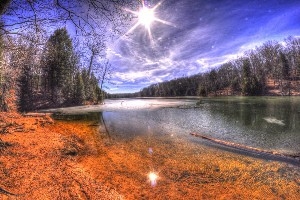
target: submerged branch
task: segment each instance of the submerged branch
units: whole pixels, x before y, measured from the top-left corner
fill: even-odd
[[[300,165],[300,155],[297,155],[285,154],[273,151],[269,151],[252,147],[244,145],[226,141],[213,138],[203,135],[193,132],[189,134],[190,135],[204,139],[221,145],[233,148],[240,150],[246,151],[252,153],[256,153],[262,155],[275,156],[282,159],[290,161],[293,159],[293,163],[299,165]]]

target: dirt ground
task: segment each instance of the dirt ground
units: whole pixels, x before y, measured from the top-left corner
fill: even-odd
[[[54,121],[48,116],[29,116],[25,117],[18,114],[6,113],[0,113],[0,199],[293,199],[298,199],[300,195],[300,167],[278,162],[262,160],[220,150],[199,144],[192,143],[188,144],[181,139],[167,140],[163,137],[153,137],[146,141],[139,137],[127,141],[117,140],[106,133],[102,127],[90,122],[70,122]],[[148,176],[150,172],[154,172],[159,176],[155,185],[151,185]]]

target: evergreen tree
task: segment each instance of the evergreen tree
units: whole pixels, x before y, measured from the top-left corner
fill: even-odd
[[[82,72],[82,77],[85,88],[85,98],[87,101],[92,102],[96,99],[94,90],[92,80],[94,77],[94,75],[89,76],[88,71],[89,70],[83,69]]]
[[[84,103],[85,99],[85,89],[84,84],[81,73],[79,72],[77,72],[75,78],[75,90],[74,94],[73,101],[75,105],[82,105]]]
[[[74,52],[72,42],[67,32],[66,28],[62,28],[56,30],[50,37],[46,45],[45,54],[43,59],[44,63],[45,89],[50,92],[50,96],[53,103],[58,104],[68,103],[73,99],[72,90],[70,90],[74,84],[74,78],[76,71],[76,67],[77,63],[76,56]]]
[[[96,104],[100,103],[99,102],[103,103],[104,95],[103,91],[102,91],[98,85],[97,85],[96,89],[95,92],[96,90],[97,99]]]
[[[29,65],[25,65],[22,70],[18,81],[19,91],[18,105],[20,111],[30,111],[32,108],[33,94],[31,84],[31,70]]]
[[[91,74],[90,81],[90,91],[92,91],[90,99],[91,102],[96,103],[98,98],[97,93],[97,87],[99,87],[97,78],[95,76],[92,72]]]

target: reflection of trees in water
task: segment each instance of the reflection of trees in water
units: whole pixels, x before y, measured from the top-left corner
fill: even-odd
[[[282,99],[279,97],[275,99],[249,98],[241,98],[234,100],[220,100],[222,101],[211,100],[210,105],[206,108],[208,108],[210,112],[222,117],[227,121],[237,123],[247,127],[251,127],[251,129],[277,133],[296,131],[300,129],[299,119],[300,114],[299,109],[297,102],[289,99]],[[269,123],[263,118],[267,118],[270,117],[279,120],[283,120],[284,126],[276,124]]]
[[[56,120],[69,121],[93,121],[97,122],[101,120],[100,119],[99,113],[93,112],[95,113],[87,113],[73,114],[59,113],[55,113],[51,116]]]
[[[265,108],[266,110],[267,105],[265,102],[257,103],[250,103],[246,101],[243,102],[236,105],[240,106],[239,107],[240,113],[240,121],[244,122],[243,123],[243,125],[254,127],[259,127],[257,128],[262,129],[264,125],[263,117],[264,113]]]
[[[279,125],[277,128],[282,131],[298,131],[300,128],[299,119],[300,121],[299,114],[299,110],[298,112],[299,106],[296,102],[289,98],[290,99],[281,99],[279,98],[268,104],[267,103],[267,107],[265,111],[265,115],[267,115],[267,117],[273,117],[279,120],[283,120],[284,126],[279,127]]]
[[[111,136],[106,124],[105,119],[104,121],[103,113],[101,112],[99,113],[100,119],[100,121],[99,121],[102,126],[103,124],[104,130],[105,128],[105,132],[110,140]]]
[[[92,122],[90,125],[90,126],[102,126],[104,129],[105,134],[110,138],[111,137],[108,129],[102,112],[90,112],[90,113],[72,114],[59,113],[55,113],[52,115],[55,120],[70,121],[75,121]],[[101,127],[99,127],[100,130]]]
[[[242,98],[239,97],[235,98],[218,98],[205,100],[203,107],[203,115],[208,115],[207,119],[212,121],[210,130],[215,133],[209,135],[226,140],[259,148],[280,151],[285,151],[291,153],[299,153],[300,129],[300,106],[300,98],[264,97],[248,97]]]

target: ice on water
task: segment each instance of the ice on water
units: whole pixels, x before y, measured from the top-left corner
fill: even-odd
[[[280,120],[273,117],[264,117],[266,118],[262,118],[269,123],[276,124],[281,125],[279,126],[283,126],[286,124],[282,121],[284,120]]]

